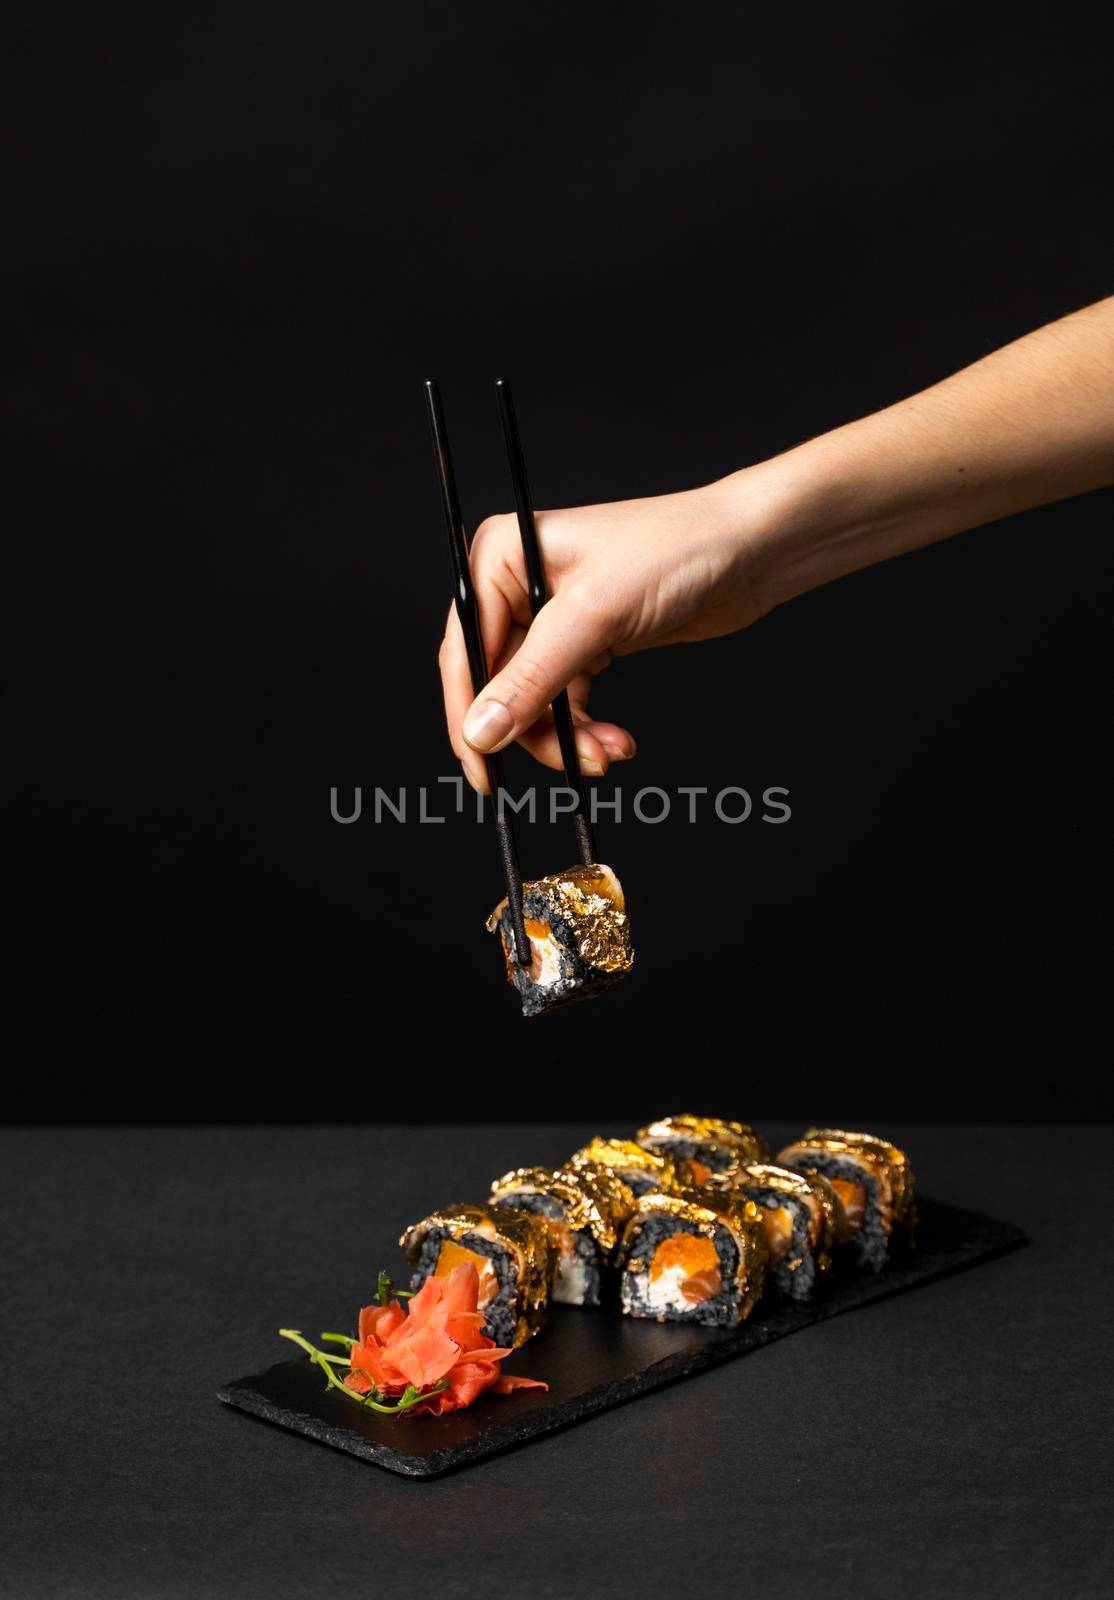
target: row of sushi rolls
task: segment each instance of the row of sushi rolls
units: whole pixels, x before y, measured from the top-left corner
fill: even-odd
[[[485,1203],[452,1205],[410,1226],[400,1241],[412,1266],[414,1291],[430,1276],[446,1276],[466,1261],[476,1269],[486,1334],[504,1348],[519,1347],[542,1329],[550,1303],[598,1307],[617,1290],[621,1311],[628,1316],[722,1328],[743,1323],[765,1294],[805,1303],[821,1292],[835,1258],[848,1267],[877,1271],[912,1241],[915,1218],[913,1170],[904,1151],[882,1138],[867,1133],[812,1128],[774,1156],[763,1136],[744,1123],[686,1114],[665,1117],[641,1129],[633,1139],[595,1137],[559,1167],[522,1167],[497,1178]]]

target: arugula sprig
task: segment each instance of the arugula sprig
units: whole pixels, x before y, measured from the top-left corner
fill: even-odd
[[[355,1337],[331,1332],[323,1332],[320,1336],[323,1340],[345,1345],[350,1349],[358,1341]],[[337,1361],[343,1359],[338,1357],[328,1357],[332,1360]]]
[[[327,1380],[327,1388],[335,1388],[358,1404],[382,1414],[396,1415],[406,1411],[423,1401],[442,1393],[449,1387],[448,1379],[443,1379],[429,1388],[421,1389],[410,1384],[398,1399],[394,1401],[377,1389],[370,1375],[360,1367],[351,1368],[372,1385],[365,1396],[348,1387],[333,1370],[334,1365],[349,1366],[350,1358],[341,1357],[319,1349],[310,1343],[298,1329],[279,1329],[279,1335],[297,1344],[323,1372]],[[357,1341],[349,1336],[332,1333],[322,1333],[321,1338],[353,1347]]]
[[[412,1298],[412,1292],[397,1289],[390,1275],[382,1269],[378,1274],[377,1289],[377,1295],[381,1306],[387,1306],[393,1298]]]

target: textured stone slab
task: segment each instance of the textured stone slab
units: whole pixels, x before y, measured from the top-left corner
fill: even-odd
[[[286,1361],[224,1387],[217,1397],[230,1405],[406,1476],[430,1477],[468,1465],[738,1356],[806,1327],[981,1262],[1025,1242],[1024,1233],[1012,1225],[925,1199],[919,1202],[921,1218],[916,1252],[883,1272],[836,1275],[824,1294],[811,1307],[764,1302],[740,1329],[728,1331],[643,1322],[621,1316],[613,1306],[594,1310],[556,1306],[545,1333],[508,1361],[508,1368],[548,1382],[549,1391],[525,1390],[504,1398],[486,1398],[469,1410],[442,1418],[378,1416],[327,1390],[321,1373],[307,1358]]]

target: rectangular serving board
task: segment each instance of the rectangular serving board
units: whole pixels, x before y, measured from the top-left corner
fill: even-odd
[[[484,1397],[472,1408],[442,1417],[388,1417],[360,1409],[342,1395],[326,1388],[321,1372],[307,1357],[286,1361],[223,1387],[217,1397],[225,1403],[405,1476],[427,1478],[469,1465],[766,1345],[779,1338],[978,1263],[1026,1242],[1020,1228],[923,1198],[915,1250],[880,1273],[839,1271],[810,1306],[764,1300],[741,1328],[713,1331],[683,1324],[662,1324],[623,1317],[616,1307],[589,1308],[554,1307],[544,1333],[509,1360],[509,1368],[546,1382],[549,1390],[522,1390],[508,1398]]]

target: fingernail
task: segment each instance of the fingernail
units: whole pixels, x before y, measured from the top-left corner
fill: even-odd
[[[576,746],[579,763],[582,771],[592,776],[603,776],[603,767],[594,754],[594,744],[576,739]]]
[[[611,758],[615,760],[626,760],[629,756],[629,752],[627,748],[615,742],[610,742],[606,740],[601,740],[601,742]]]
[[[508,737],[514,726],[514,720],[508,709],[498,701],[486,700],[474,704],[466,715],[463,725],[464,736],[470,746],[481,752],[488,752]]]

